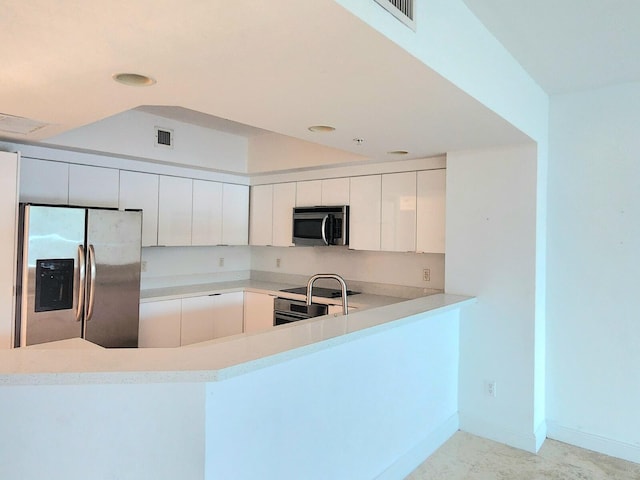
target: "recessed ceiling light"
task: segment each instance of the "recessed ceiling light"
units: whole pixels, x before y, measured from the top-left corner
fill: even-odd
[[[406,155],[410,152],[403,150],[394,150],[396,151],[391,151],[387,152],[388,154],[393,155]]]
[[[112,78],[116,81],[125,85],[130,86],[150,86],[155,84],[156,80],[152,78],[145,75],[138,74],[132,73],[120,73],[118,74],[114,74]]]
[[[326,125],[316,125],[308,127],[308,131],[309,130],[313,132],[331,132],[335,130],[335,127],[330,126]]]

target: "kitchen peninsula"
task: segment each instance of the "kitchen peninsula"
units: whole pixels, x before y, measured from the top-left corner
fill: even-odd
[[[242,334],[181,348],[125,349],[76,348],[72,349],[23,348],[0,352],[0,385],[11,386],[0,391],[1,404],[10,405],[13,415],[3,423],[13,432],[38,431],[31,450],[46,442],[52,455],[90,443],[88,458],[59,468],[67,478],[96,463],[109,463],[108,471],[119,478],[137,478],[135,465],[144,465],[146,478],[257,478],[264,475],[269,478],[373,478],[387,471],[390,479],[414,465],[416,457],[425,458],[458,428],[457,409],[458,327],[459,309],[473,302],[473,298],[444,294],[436,294],[342,315],[319,317],[252,334]],[[2,451],[9,459],[22,446],[2,441]],[[7,462],[0,469],[14,475],[26,466]],[[129,448],[136,454],[113,463],[110,459],[122,456]],[[71,441],[74,445],[56,446],[55,439]],[[90,434],[79,422],[82,418],[92,425]],[[233,287],[261,290],[257,284]],[[48,389],[46,398],[38,395],[38,388]],[[278,437],[288,442],[286,450],[278,443]],[[74,422],[63,420],[73,410]],[[122,438],[120,442],[111,442],[114,434]]]

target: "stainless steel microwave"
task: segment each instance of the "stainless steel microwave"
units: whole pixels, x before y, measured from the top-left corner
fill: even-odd
[[[296,207],[293,211],[293,244],[303,246],[342,245],[348,245],[349,215],[349,206],[319,206],[317,207]]]

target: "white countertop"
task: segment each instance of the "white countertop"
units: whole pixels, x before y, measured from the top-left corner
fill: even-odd
[[[448,294],[437,294],[406,301],[398,300],[392,304],[343,315],[318,317],[275,327],[267,331],[235,335],[181,348],[125,349],[75,348],[79,345],[56,345],[64,348],[24,348],[0,351],[0,385],[183,382],[209,382],[229,378],[348,342],[414,321],[429,321],[429,317],[473,303],[475,298]],[[261,288],[237,285],[229,288]],[[165,298],[155,296],[146,298]]]
[[[305,301],[307,296],[280,291],[280,290],[302,286],[298,285],[252,280],[241,280],[237,281],[220,282],[205,284],[200,284],[172,287],[149,289],[141,290],[140,303],[204,295],[242,291],[249,291]],[[368,309],[405,301],[408,299],[402,298],[364,293],[348,296],[348,306],[360,309]],[[341,298],[326,298],[314,296],[314,302],[332,305],[342,305]]]

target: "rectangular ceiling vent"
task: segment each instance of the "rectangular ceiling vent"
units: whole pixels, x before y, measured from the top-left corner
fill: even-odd
[[[409,27],[415,30],[415,17],[414,4],[415,0],[373,0],[380,5],[402,22]]]
[[[49,124],[23,117],[16,116],[8,114],[0,113],[0,131],[15,134],[27,135],[47,126]]]
[[[159,127],[155,127],[155,145],[161,147],[169,148],[173,148],[174,141],[173,130]]]

